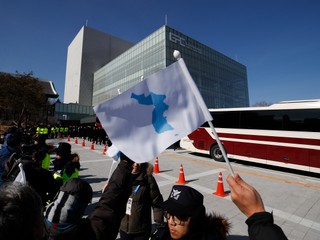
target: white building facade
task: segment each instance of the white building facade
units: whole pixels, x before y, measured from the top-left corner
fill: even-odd
[[[75,103],[87,106],[92,106],[93,80],[93,73],[127,50],[135,44],[107,34],[91,28],[83,26],[71,43],[68,47],[64,94],[64,103]]]

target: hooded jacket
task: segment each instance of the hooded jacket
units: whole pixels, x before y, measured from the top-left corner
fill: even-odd
[[[62,194],[57,202],[52,203],[53,207],[49,208],[45,211],[46,225],[50,240],[66,240],[114,240],[117,236],[121,220],[125,213],[125,206],[128,198],[131,192],[131,165],[124,161],[121,161],[111,177],[108,185],[101,197],[94,210],[89,215],[87,218],[81,218],[81,214],[78,212],[82,212],[84,208],[83,203],[75,197],[71,197],[67,194]],[[51,212],[56,212],[57,206],[60,212],[60,217],[55,217]],[[62,199],[66,206],[60,209],[58,206]]]
[[[128,234],[143,234],[151,231],[151,225],[152,221],[151,216],[151,207],[153,210],[153,218],[156,223],[162,223],[164,218],[163,213],[162,207],[159,205],[163,202],[163,198],[155,179],[152,174],[153,169],[151,164],[145,162],[140,172],[137,176],[133,178],[132,194],[130,196],[132,199],[131,215],[126,214],[121,223],[120,230]]]
[[[8,145],[4,148],[0,149],[0,187],[3,183],[3,181],[2,177],[3,173],[5,170],[5,166],[7,162],[10,158],[10,156],[11,156],[15,153],[19,154],[21,152],[20,149],[15,148]]]

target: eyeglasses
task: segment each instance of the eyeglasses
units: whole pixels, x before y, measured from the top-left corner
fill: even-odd
[[[188,217],[180,217],[169,214],[171,213],[165,212],[164,214],[166,219],[167,219],[168,222],[172,216],[172,218],[173,222],[177,225],[183,225],[185,221],[186,222],[188,219]]]

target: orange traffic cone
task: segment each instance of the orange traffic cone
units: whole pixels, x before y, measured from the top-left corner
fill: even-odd
[[[85,145],[85,141],[83,137],[82,145],[84,148]]]
[[[182,164],[181,163],[180,168],[179,178],[178,181],[175,183],[182,184],[186,184],[184,173]]]
[[[218,196],[223,197],[227,196],[228,194],[225,193],[223,183],[222,173],[220,171],[218,179],[216,192],[213,193],[213,194]]]
[[[68,135],[68,137],[67,141],[70,142],[70,135]]]
[[[91,145],[90,150],[94,150],[95,149],[94,146],[94,141],[92,141]]]
[[[107,148],[105,144],[103,150],[102,155],[106,155]]]
[[[159,168],[158,157],[156,157],[154,166],[154,170],[153,173],[158,174],[156,173],[160,173]]]
[[[73,143],[78,144],[78,138],[76,136],[75,141],[75,142]]]

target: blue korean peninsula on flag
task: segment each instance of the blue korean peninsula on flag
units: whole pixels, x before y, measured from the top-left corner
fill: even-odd
[[[135,162],[146,162],[152,160],[171,145],[196,129],[207,121],[211,121],[212,118],[191,76],[188,71],[183,59],[180,59],[166,68],[150,76],[133,87],[113,98],[97,105],[94,109],[103,127],[112,141],[113,145]]]

